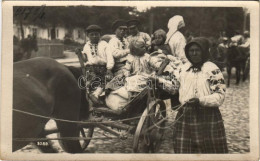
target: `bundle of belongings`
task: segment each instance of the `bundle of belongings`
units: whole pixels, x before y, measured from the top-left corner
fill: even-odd
[[[162,75],[158,77],[159,84],[163,84],[160,86],[170,93],[174,83],[174,86],[178,86],[178,82],[176,78],[179,73],[179,69],[181,65],[181,61],[174,57],[170,55],[166,55],[159,52],[155,52],[151,54],[146,53],[145,43],[142,39],[138,39],[131,42],[129,47],[131,54],[128,55],[126,65],[125,65],[123,74],[116,77],[111,80],[106,86],[107,95],[105,101],[107,106],[113,110],[120,111],[135,97],[146,88],[148,87],[150,79],[157,76],[156,74],[165,60],[169,60],[169,62],[163,71]]]

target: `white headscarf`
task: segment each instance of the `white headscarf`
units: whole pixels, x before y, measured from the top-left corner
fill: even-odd
[[[168,28],[169,30],[166,36],[166,39],[165,44],[169,44],[168,43],[173,34],[179,29],[185,26],[184,20],[182,16],[178,15],[173,16],[170,20],[169,18],[168,24]]]

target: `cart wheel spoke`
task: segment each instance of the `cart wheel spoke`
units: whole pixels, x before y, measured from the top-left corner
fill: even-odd
[[[92,134],[93,136],[94,128],[95,127],[91,127],[87,128],[80,128],[80,137],[86,138],[90,138],[85,140],[80,140],[81,147],[84,151],[86,149],[89,144],[91,140]]]
[[[134,139],[133,151],[135,152],[142,153],[154,153],[158,151],[161,142],[163,137],[165,124],[166,120],[165,121],[166,113],[166,107],[163,101],[161,100],[157,100],[159,101],[154,102],[154,104],[150,106],[144,112],[138,124]]]

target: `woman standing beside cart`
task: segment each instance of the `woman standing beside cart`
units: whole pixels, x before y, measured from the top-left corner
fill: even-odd
[[[213,63],[208,61],[209,55],[209,41],[205,38],[195,38],[185,46],[185,52],[188,62],[182,66],[177,78],[180,84],[179,90],[179,100],[183,107],[178,111],[174,132],[174,149],[175,153],[228,153],[225,130],[221,114],[218,107],[221,106],[224,101],[226,88],[223,76],[219,68]],[[172,88],[172,90],[176,90],[176,88]],[[160,79],[158,79],[159,83]]]
[[[196,38],[186,45],[185,50],[186,56],[190,63],[185,64],[181,70],[179,79],[180,83],[179,93],[180,95],[179,99],[182,104],[188,103],[178,112],[176,119],[177,121],[175,128],[176,128],[176,133],[174,141],[174,149],[175,153],[228,153],[225,130],[221,114],[218,107],[221,106],[224,101],[226,88],[223,76],[219,68],[213,63],[208,61],[209,55],[209,41],[205,38]]]

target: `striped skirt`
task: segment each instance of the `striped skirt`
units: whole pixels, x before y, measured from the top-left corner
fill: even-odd
[[[203,108],[201,107],[198,111],[190,107],[186,106],[184,111],[182,108],[178,113],[176,117],[176,123],[174,127],[174,132],[173,136],[174,144],[174,149],[175,153],[228,153],[227,143],[226,138],[225,130],[221,114],[218,108],[214,108],[210,107]]]

